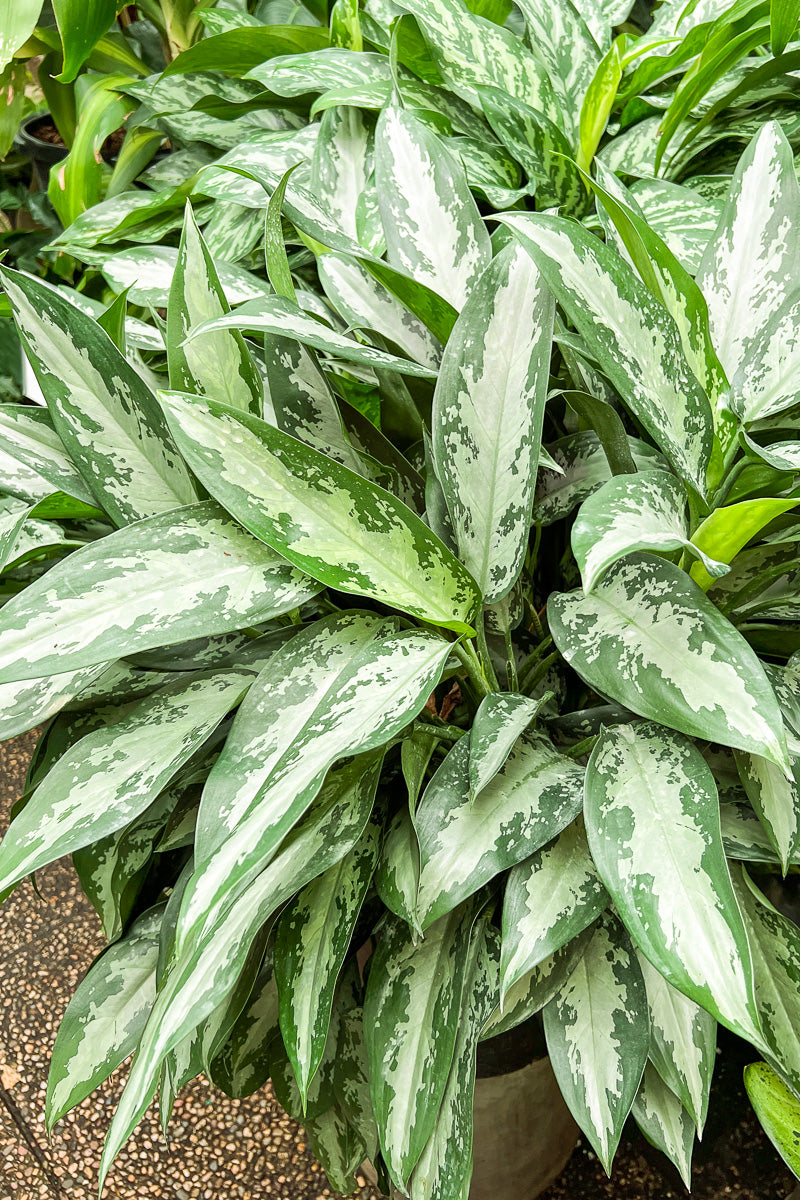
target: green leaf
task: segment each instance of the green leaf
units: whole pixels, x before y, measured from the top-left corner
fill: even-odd
[[[583,767],[559,754],[546,736],[529,732],[522,735],[497,774],[471,803],[469,773],[470,739],[465,735],[454,745],[426,789],[414,818],[422,856],[417,916],[423,929],[475,892],[493,877],[531,855],[564,829],[579,813],[582,801]]]
[[[197,750],[229,711],[239,703],[253,677],[239,671],[176,680],[136,704],[125,717],[82,738],[58,761],[14,820],[0,845],[0,892],[38,868],[122,828],[146,809],[185,761]]]
[[[161,393],[171,427],[192,470],[241,523],[289,560],[327,585],[348,593],[372,597],[427,621],[461,632],[468,631],[478,602],[477,587],[468,573],[414,513],[389,493],[255,417],[234,411],[226,406],[175,393]]]
[[[309,1084],[321,1062],[328,1033],[336,981],[348,950],[356,921],[374,869],[379,843],[379,827],[372,823],[352,850],[337,864],[306,886],[280,918],[275,935],[275,971],[280,1003],[281,1031],[302,1097],[306,1098]]]
[[[178,456],[155,398],[131,365],[122,356],[106,333],[59,290],[29,276],[2,268],[0,275],[11,299],[21,336],[47,402],[53,425],[68,454],[99,504],[120,525],[192,502],[196,497],[187,469]]]
[[[547,606],[550,631],[560,651],[577,672],[595,688],[639,714],[689,735],[760,754],[784,769],[789,767],[781,714],[763,667],[745,640],[693,582],[674,563],[638,553],[613,566],[589,596],[579,592],[551,594]]]
[[[800,797],[798,793],[798,771],[797,758],[793,760],[792,778],[787,777],[783,770],[767,760],[757,755],[735,752],[737,766],[742,784],[779,858],[784,875],[795,856],[800,840]]]
[[[78,98],[78,121],[69,155],[50,175],[47,190],[48,197],[62,225],[69,226],[80,214],[103,198],[104,180],[101,149],[106,138],[121,126],[131,107],[131,101],[118,94],[117,90],[129,82],[128,74],[85,74],[76,90]]]
[[[521,570],[527,548],[544,413],[554,313],[553,301],[529,254],[517,244],[509,244],[493,260],[473,286],[447,344],[433,400],[432,429],[435,466],[449,510],[461,561],[468,567],[488,604],[498,601],[511,590]]]
[[[565,126],[572,142],[577,134],[581,110],[601,61],[598,45],[587,27],[578,7],[567,1],[552,5],[545,0],[520,0],[519,7],[525,19],[528,42],[542,59],[559,94],[566,120]]]
[[[483,699],[475,715],[469,737],[469,775],[470,793],[473,800],[488,785],[505,763],[517,740],[533,721],[541,706],[541,702],[519,694],[492,692]]]
[[[394,625],[353,611],[314,624],[271,656],[242,706],[224,748],[208,780],[201,802],[195,850],[197,869],[187,888],[177,934],[178,945],[185,943],[195,929],[205,928],[230,896],[246,884],[272,857],[281,839],[301,817],[321,788],[326,771],[338,757],[384,747],[421,709],[440,678],[450,647],[428,631],[396,633]],[[278,711],[274,710],[275,694],[285,695],[291,681],[293,703],[286,698]]]
[[[598,64],[584,96],[580,114],[579,146],[577,164],[582,169],[588,171],[599,146],[613,106],[622,77],[624,64],[623,53],[626,40],[624,36],[615,40],[603,58]],[[565,45],[565,54],[569,52]]]
[[[800,3],[796,0],[770,0],[770,38],[772,54],[776,57],[783,53],[787,45],[795,36],[800,16]]]
[[[585,930],[609,905],[609,898],[592,861],[582,820],[576,820],[553,841],[510,871],[505,889],[502,922],[501,992],[504,998],[521,978]]]
[[[666,552],[683,549],[699,556],[702,552],[690,541],[685,488],[678,479],[662,470],[617,476],[606,483],[581,506],[571,534],[572,550],[580,570],[585,591],[590,592],[607,569],[614,563],[635,551],[644,550]],[[726,566],[703,555],[701,560],[718,576],[727,572]]]
[[[63,44],[63,70],[57,78],[62,83],[71,83],[101,37],[106,34],[116,17],[116,0],[53,0],[53,9]]]
[[[611,1165],[645,1067],[649,1038],[645,989],[635,952],[624,926],[609,913],[600,920],[581,958],[559,993],[546,1006],[543,1013],[545,1035],[552,1066],[567,1105],[610,1176]]]
[[[797,990],[800,977],[800,931],[794,922],[776,911],[752,882],[742,867],[733,867],[733,880],[752,951],[755,979],[755,995],[763,1036],[757,1044],[759,1049],[781,1073],[795,1090],[800,1086],[800,1039],[797,1034],[800,1017],[800,997]]]
[[[164,72],[168,76],[198,72],[220,71],[239,77],[245,76],[269,60],[281,56],[312,52],[328,45],[328,33],[326,29],[298,24],[285,25],[261,24],[252,28],[232,29],[214,36],[204,38],[175,57]]]
[[[106,1141],[100,1168],[100,1187],[118,1151],[146,1109],[155,1092],[161,1062],[174,1047],[203,1021],[233,988],[257,934],[268,918],[298,890],[345,855],[360,837],[373,807],[377,773],[372,765],[358,758],[330,776],[319,800],[304,821],[285,840],[278,855],[241,896],[237,898],[205,938],[192,944],[172,965],[157,998]]]
[[[679,1099],[664,1082],[653,1065],[648,1063],[638,1092],[633,1102],[632,1113],[639,1128],[649,1142],[664,1153],[677,1168],[687,1189],[691,1188],[691,1159],[695,1135],[695,1124]]]
[[[292,277],[283,235],[282,208],[286,188],[290,175],[295,168],[291,167],[284,175],[269,200],[266,213],[264,249],[267,272],[270,283],[277,295],[286,299],[293,304],[297,304],[297,297]]]
[[[502,218],[520,239],[585,342],[633,415],[643,424],[680,475],[702,495],[712,444],[712,416],[709,401],[686,361],[675,323],[625,262],[613,250],[576,223],[544,214],[509,215]]]
[[[746,365],[769,323],[795,289],[793,266],[800,256],[800,189],[795,172],[791,147],[777,122],[769,121],[751,143],[738,163],[715,237],[709,242],[696,279],[708,302],[711,335],[720,360],[730,380],[734,379],[741,365]],[[765,359],[756,375],[764,389],[770,372],[780,370],[780,358]],[[780,352],[780,332],[773,352]]]
[[[0,685],[71,671],[156,647],[242,628],[292,610],[319,592],[317,586],[244,531],[213,502],[205,502],[143,520],[83,547],[8,602],[0,613]]]
[[[467,1193],[472,1173],[473,1106],[476,1072],[476,1050],[481,1031],[497,1001],[497,939],[490,937],[489,913],[484,913],[477,921],[472,934],[453,1059],[435,1126],[411,1176],[410,1193],[412,1200],[443,1200],[447,1197],[464,1197]]]
[[[395,814],[385,833],[375,874],[374,885],[379,896],[388,909],[407,922],[410,927],[421,935],[416,910],[420,868],[419,844],[410,809],[404,806]]]
[[[671,985],[640,952],[639,961],[646,985],[651,1030],[649,1058],[668,1087],[681,1100],[701,1134],[705,1123],[716,1052],[716,1022],[713,1016]]]
[[[263,386],[255,363],[239,332],[224,330],[207,334],[187,343],[186,339],[192,328],[231,311],[211,257],[194,217],[191,206],[187,203],[183,230],[167,308],[167,353],[171,388],[213,397],[241,410],[261,412]]]
[[[711,772],[698,750],[685,738],[651,722],[603,729],[589,760],[586,777],[585,813],[588,839],[596,867],[621,916],[643,953],[672,984],[731,1028],[750,1039],[760,1040],[748,943],[730,881],[720,834],[716,785]]]
[[[148,911],[131,926],[125,937],[111,946],[96,960],[75,991],[62,1018],[53,1049],[47,1084],[46,1107],[46,1125],[49,1132],[60,1119],[99,1086],[136,1048],[156,996],[155,972],[163,905]]]
[[[376,132],[375,165],[378,198],[390,263],[410,273],[460,310],[491,258],[490,238],[469,188],[462,167],[437,136],[411,114],[392,106],[383,109]]]
[[[796,507],[797,499],[766,499],[746,500],[723,508],[715,508],[696,530],[692,537],[692,542],[705,559],[710,556],[719,563],[730,563],[742,548],[776,517]],[[693,565],[690,572],[692,577],[705,592],[713,585],[714,579],[706,570],[701,560]],[[719,577],[720,571],[714,574]]]
[[[783,1082],[773,1069],[763,1062],[745,1066],[744,1075],[745,1087],[755,1112],[768,1137],[794,1175],[800,1179],[800,1100]]]
[[[428,929],[425,938],[415,945],[405,922],[395,918],[384,923],[371,964],[364,1007],[364,1028],[367,1045],[372,1103],[378,1127],[382,1155],[395,1184],[405,1191],[408,1179],[434,1129],[456,1047],[462,992],[469,963],[470,936],[475,914],[474,904],[450,913]]]
[[[41,0],[0,0],[0,70],[4,70],[14,55],[32,35],[41,11]]]

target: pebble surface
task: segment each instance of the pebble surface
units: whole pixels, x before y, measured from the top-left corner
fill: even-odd
[[[98,919],[80,889],[68,859],[37,873],[38,895],[26,880],[0,908],[0,1196],[5,1200],[96,1200],[98,1163],[103,1139],[124,1081],[125,1066],[59,1124],[49,1141],[44,1126],[44,1103],[49,1056],[61,1016],[78,982],[104,944]],[[246,1101],[230,1100],[200,1076],[177,1096],[167,1147],[152,1109],[121,1153],[109,1177],[103,1200],[326,1200],[337,1196],[307,1148],[302,1129],[284,1113],[268,1086]],[[6,830],[10,806],[20,793],[36,738],[31,733],[0,745],[0,834]],[[353,1200],[380,1200],[379,1194],[364,1181]]]

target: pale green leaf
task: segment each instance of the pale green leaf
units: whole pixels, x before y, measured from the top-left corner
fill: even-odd
[[[639,1128],[649,1142],[664,1153],[677,1168],[687,1189],[691,1187],[691,1159],[695,1135],[695,1124],[679,1099],[668,1087],[654,1067],[648,1063],[638,1092],[633,1102],[632,1113]]]
[[[800,1180],[800,1100],[785,1084],[771,1067],[763,1062],[747,1065],[744,1072],[745,1087],[756,1114],[767,1135],[795,1176]]]

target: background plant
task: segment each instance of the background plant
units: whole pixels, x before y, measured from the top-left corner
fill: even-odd
[[[469,1182],[475,1045],[539,1013],[564,1097],[608,1170],[629,1112],[688,1178],[692,1141],[705,1120],[718,1020],[750,1041],[771,1067],[747,1078],[758,1113],[780,1143],[786,1100],[800,1090],[797,927],[765,898],[798,858],[798,663],[796,291],[800,199],[786,105],[796,42],[781,47],[767,8],[660,13],[647,33],[588,6],[467,8],[454,0],[359,8],[339,1],[326,24],[264,25],[249,11],[207,10],[205,35],[158,77],[127,85],[160,131],[196,131],[148,179],[80,214],[54,245],[86,268],[74,290],[5,268],[2,280],[47,406],[3,405],[0,420],[5,480],[0,668],[4,737],[48,721],[0,857],[0,888],[69,852],[111,942],[75,994],[56,1042],[47,1105],[52,1125],[135,1050],[131,1075],[109,1135],[103,1172],[157,1091],[165,1123],[177,1089],[201,1070],[235,1096],[272,1079],[280,1100],[304,1125],[335,1186],[346,1192],[363,1157],[410,1196],[464,1196]],[[670,133],[669,121],[725,28],[742,19],[740,50]],[[244,129],[256,113],[261,126],[240,145],[216,146],[205,130]],[[784,56],[783,68],[745,93],[736,82]],[[355,952],[375,945],[363,979]]]

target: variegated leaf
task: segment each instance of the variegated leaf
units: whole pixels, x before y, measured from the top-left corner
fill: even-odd
[[[792,759],[792,775],[788,777],[781,768],[758,755],[736,752],[736,761],[742,783],[750,801],[765,829],[772,845],[776,850],[785,874],[800,844],[800,797],[798,793],[798,759]]]
[[[154,396],[100,326],[69,301],[65,294],[38,279],[5,269],[0,274],[12,302],[23,342],[47,402],[55,429],[67,452],[101,506],[120,525],[189,503],[196,497],[189,475],[176,450]]]
[[[529,254],[517,244],[504,247],[474,284],[445,349],[433,401],[432,432],[436,472],[442,486],[462,560],[477,582],[487,604],[499,601],[514,585],[521,569],[528,541],[546,395],[554,313],[554,302]]]
[[[408,1179],[434,1129],[456,1047],[462,992],[469,961],[470,937],[475,914],[474,904],[449,913],[433,925],[418,944],[412,942],[408,926],[401,919],[386,920],[371,962],[364,1007],[364,1027],[367,1044],[372,1101],[383,1158],[396,1185],[405,1192]]]
[[[651,1027],[649,1058],[668,1087],[681,1101],[702,1134],[707,1112],[716,1051],[716,1019],[668,982],[643,954],[638,954],[646,987]]]
[[[269,1076],[270,1045],[281,1038],[279,1023],[279,1000],[271,957],[268,955],[250,996],[229,1035],[226,1045],[210,1066],[209,1074],[212,1081],[230,1096],[236,1098],[248,1096],[264,1085]]]
[[[796,507],[797,501],[795,497],[788,499],[775,499],[764,497],[715,508],[693,533],[692,542],[701,553],[723,563],[732,562],[741,549],[774,519]],[[701,560],[692,565],[690,574],[704,591],[709,589],[714,581]]]
[[[746,425],[781,413],[797,404],[800,391],[797,382],[797,374],[800,367],[800,336],[797,331],[800,317],[800,304],[793,290],[781,305],[774,307],[763,314],[763,323],[756,336],[748,339],[746,357],[739,361],[738,368],[732,378],[730,404]]]
[[[75,991],[63,1016],[53,1049],[47,1085],[46,1120],[48,1131],[111,1074],[136,1048],[156,996],[155,971],[163,906],[149,910],[132,925],[124,938],[111,946],[96,960]]]
[[[441,356],[441,346],[425,326],[405,308],[403,304],[377,282],[357,260],[344,255],[331,252],[319,256],[317,264],[320,281],[326,294],[342,317],[353,327],[374,330],[395,344],[412,360],[437,371]]]
[[[800,1088],[800,960],[800,931],[795,923],[775,910],[753,883],[742,866],[735,866],[732,873],[737,896],[751,945],[755,977],[755,996],[763,1037],[756,1045],[772,1062],[795,1090]]]
[[[779,858],[763,824],[756,815],[749,803],[724,803],[720,805],[721,827],[726,858],[747,863],[779,865]],[[792,865],[798,865],[797,861]]]
[[[283,55],[271,58],[248,72],[247,78],[256,79],[272,92],[288,98],[314,92],[323,92],[338,87],[354,86],[360,84],[391,83],[391,74],[387,57],[373,52],[354,53],[347,49],[334,46],[299,54]]]
[[[420,711],[440,677],[450,646],[427,631],[394,633],[394,625],[356,612],[338,614],[306,629],[271,658],[253,686],[204,789],[196,839],[197,870],[186,891],[178,931],[178,945],[185,943],[193,932],[209,925],[221,907],[269,861],[283,837],[304,813],[322,785],[327,769],[341,756],[381,748]],[[276,696],[284,697],[282,708],[275,710]]]
[[[204,502],[143,520],[82,548],[7,603],[0,613],[0,685],[74,670],[150,649],[258,623],[293,609],[315,595],[320,588],[239,527],[213,502]]]
[[[491,251],[489,236],[466,181],[463,168],[433,133],[415,117],[391,105],[381,113],[376,133],[375,164],[378,197],[390,261],[430,287],[458,310],[462,308],[473,286],[489,262]]]
[[[571,534],[572,550],[581,572],[584,589],[590,592],[609,566],[631,553],[640,550],[665,552],[683,549],[698,557],[716,577],[727,572],[727,567],[703,554],[690,540],[685,488],[677,478],[664,471],[647,471],[626,475],[619,475],[608,481],[581,506]]]
[[[502,218],[529,251],[555,295],[631,412],[645,427],[681,476],[703,496],[712,442],[713,424],[709,401],[686,361],[675,322],[619,255],[576,223],[545,214],[507,214]]]
[[[612,914],[606,914],[599,922],[587,946],[566,983],[544,1009],[543,1018],[548,1051],[564,1100],[609,1174],[623,1128],[640,1083],[647,1058],[649,1034],[645,988],[635,952],[624,926]]]
[[[532,854],[564,829],[581,810],[584,768],[559,754],[546,736],[536,733],[523,733],[500,770],[470,804],[469,763],[469,738],[463,736],[452,748],[427,787],[414,817],[421,850],[421,867],[417,914],[423,929],[471,895],[492,878]]]
[[[280,918],[275,935],[275,971],[280,1001],[281,1031],[302,1097],[307,1095],[309,1084],[321,1062],[330,1023],[334,990],[375,865],[379,841],[379,827],[372,822],[352,851],[337,864],[306,886]]]
[[[476,1050],[481,1031],[496,1004],[498,995],[498,948],[496,939],[489,936],[488,913],[477,920],[472,935],[461,1003],[461,1011],[452,1063],[434,1129],[410,1178],[410,1200],[450,1200],[467,1195],[472,1174],[473,1106],[476,1072]]]
[[[53,674],[42,678],[10,683],[0,683],[0,740],[6,740],[43,724],[68,704],[105,671],[107,664],[101,663],[83,669]]]
[[[691,1188],[691,1160],[695,1134],[694,1122],[678,1098],[665,1083],[653,1065],[647,1063],[638,1093],[633,1102],[632,1113],[639,1128],[649,1142],[664,1153],[677,1168],[687,1189]]]
[[[405,920],[411,928],[421,935],[418,923],[416,906],[419,886],[420,864],[419,843],[409,808],[403,807],[394,816],[385,833],[375,873],[374,884],[378,895],[389,910]]]
[[[720,833],[716,787],[709,768],[695,746],[685,738],[651,722],[603,730],[587,766],[585,806],[587,837],[597,869],[638,946],[669,981],[731,1028],[751,1039],[759,1040],[750,951],[730,881]]]
[[[191,206],[187,204],[183,231],[167,309],[167,348],[170,384],[175,389],[214,397],[244,411],[261,412],[263,385],[254,361],[239,331],[224,330],[185,342],[192,327],[230,311],[210,253],[196,222]]]
[[[749,361],[752,350],[772,319],[796,287],[794,264],[800,259],[800,193],[790,145],[777,122],[768,121],[739,161],[715,236],[709,242],[696,279],[707,298],[714,346],[731,381],[741,366]],[[759,372],[763,388],[770,370],[780,370],[779,360],[774,359]]]
[[[674,563],[638,553],[613,566],[589,596],[579,592],[551,594],[548,603],[549,628],[559,649],[576,671],[595,688],[639,714],[687,734],[759,754],[787,770],[789,765],[781,715],[763,667],[746,641],[692,581]]]
[[[517,740],[533,721],[542,703],[520,694],[492,692],[483,699],[475,715],[469,737],[469,774],[470,794],[473,799],[488,785],[505,763]]]
[[[149,245],[120,251],[102,262],[102,273],[115,292],[127,291],[130,302],[146,307],[156,308],[168,305],[171,281],[178,264],[178,250],[169,246]],[[235,305],[255,301],[269,302],[270,294],[269,285],[251,272],[230,263],[218,262],[215,266],[219,281],[229,305]],[[196,121],[196,114],[192,114],[191,119]]]
[[[564,946],[535,966],[518,980],[501,999],[486,1022],[480,1040],[486,1040],[507,1032],[539,1013],[558,993],[566,983],[593,935],[594,927],[590,926]]]
[[[453,90],[471,101],[477,85],[493,86],[540,111],[559,128],[564,128],[564,119],[555,90],[545,67],[512,32],[474,14],[466,5],[455,0],[415,0],[400,6],[408,11],[421,26],[440,72]]]
[[[718,225],[721,208],[721,201],[704,197],[691,188],[666,179],[642,179],[631,183],[631,193],[647,222],[664,241],[670,250],[692,276],[698,271],[703,254]]]
[[[48,410],[5,404],[0,408],[0,468],[2,472],[3,489],[26,499],[44,499],[35,483],[33,495],[25,487],[25,473],[30,472],[35,479],[46,480],[49,491],[58,490],[87,504],[94,505],[96,501],[93,493],[82,479],[54,428]],[[14,462],[9,472],[5,468],[6,455]]]
[[[506,998],[516,982],[590,926],[609,903],[609,898],[592,861],[582,820],[578,819],[567,827],[556,839],[510,871],[505,889],[502,922],[501,993]]]
[[[561,0],[555,5],[542,0],[519,0],[519,7],[525,19],[528,41],[545,64],[562,101],[562,107],[566,118],[565,127],[573,144],[576,139],[579,118],[584,98],[601,60],[599,48],[576,7],[568,0]]]
[[[333,1077],[333,1083],[338,1101],[361,1135],[369,1159],[374,1161],[378,1147],[378,1135],[370,1098],[367,1054],[362,1007],[356,1007],[341,1014],[339,1026]]]
[[[350,105],[329,109],[323,114],[311,164],[311,190],[328,207],[331,218],[351,237],[358,241],[356,214],[359,198],[364,191],[371,167],[370,131],[360,110]]]
[[[414,513],[389,493],[264,422],[224,406],[175,393],[161,393],[170,422],[186,460],[207,488],[243,525],[293,563],[327,585],[352,594],[370,596],[423,619],[462,632],[471,628],[469,624],[478,603],[477,587],[469,574]]]
[[[537,482],[536,499],[533,512],[534,520],[543,525],[549,525],[566,516],[612,476],[607,457],[600,440],[594,430],[585,430],[568,436],[548,447],[553,465],[542,463]],[[638,439],[628,437],[630,454],[639,471],[668,470],[667,465],[657,451]]]
[[[202,323],[191,331],[190,340],[214,331],[239,329],[292,338],[345,361],[423,378],[432,378],[436,373],[431,368],[374,348],[329,328],[283,297],[272,296],[239,305],[233,312]]]
[[[76,743],[48,774],[11,825],[0,845],[0,890],[5,889],[38,868],[121,828],[146,809],[183,763],[198,749],[226,714],[240,701],[253,677],[240,672],[225,672],[175,681],[136,704],[120,721],[92,732]]]
[[[330,776],[317,803],[302,823],[285,840],[278,855],[241,896],[236,899],[206,937],[192,944],[173,964],[163,983],[140,1043],[140,1047],[107,1138],[101,1162],[101,1188],[114,1158],[146,1109],[156,1089],[161,1062],[172,1049],[204,1020],[232,989],[259,929],[290,896],[345,855],[360,837],[372,810],[378,774],[373,765],[357,758]]]

